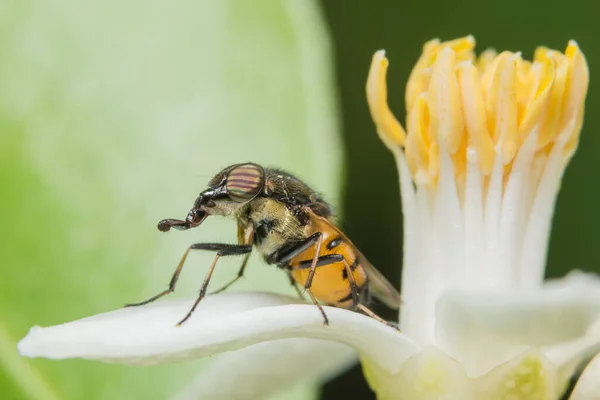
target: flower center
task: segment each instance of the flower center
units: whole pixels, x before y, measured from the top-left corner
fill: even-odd
[[[403,129],[387,106],[386,74],[388,63],[382,50],[374,55],[367,84],[367,94],[370,110],[380,137],[397,158],[400,173],[404,220],[404,258],[402,288],[405,305],[401,312],[401,322],[404,330],[424,339],[425,344],[433,341],[435,301],[448,290],[505,290],[538,288],[543,279],[551,218],[562,174],[578,143],[588,82],[587,64],[576,43],[571,40],[564,54],[544,48],[537,48],[533,61],[523,60],[520,53],[486,51],[477,58],[474,53],[475,39],[467,37],[448,42],[430,41],[424,46],[422,55],[413,69],[406,88],[407,130]]]

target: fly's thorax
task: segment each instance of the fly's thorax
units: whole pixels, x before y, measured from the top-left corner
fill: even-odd
[[[306,206],[316,214],[328,218],[333,214],[330,206],[318,193],[305,183],[293,175],[281,170],[273,169],[266,169],[266,177],[264,191],[265,195],[273,199],[278,200],[291,206]]]
[[[261,254],[266,257],[272,254],[283,245],[292,241],[300,240],[307,237],[308,227],[305,221],[298,217],[298,213],[291,209],[282,202],[269,198],[256,198],[248,204],[248,207],[239,214],[239,220],[243,223],[251,223],[254,227],[254,243]]]

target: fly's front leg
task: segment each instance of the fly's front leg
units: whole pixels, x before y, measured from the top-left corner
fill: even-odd
[[[192,245],[185,251],[171,279],[169,284],[168,289],[154,296],[147,300],[137,303],[126,304],[125,307],[132,307],[145,305],[150,303],[162,297],[175,291],[175,288],[180,274],[184,264],[190,251],[192,250],[194,245]]]
[[[220,288],[212,292],[211,294],[217,294],[224,291],[232,285],[237,281],[243,277],[245,269],[249,259],[250,253],[248,253],[244,258],[244,259],[240,268],[238,271],[237,275],[230,281],[226,284],[224,285]]]
[[[218,244],[201,244],[195,244],[190,247],[192,249],[197,249],[217,251],[209,270],[200,290],[199,296],[188,313],[177,325],[180,325],[189,319],[202,299],[205,297],[207,289],[215,267],[220,257],[225,256],[249,254],[252,249],[252,245],[240,245]]]
[[[200,296],[194,305],[193,309],[188,314],[179,324],[183,323],[191,314],[197,305],[204,296],[213,271],[217,261],[221,256],[232,255],[237,255],[250,253],[252,249],[252,245],[237,245],[213,243],[199,243],[195,244],[192,244],[184,253],[171,279],[168,289],[156,295],[145,301],[138,303],[127,304],[125,307],[141,306],[152,302],[170,293],[174,292],[180,273],[191,250],[200,250],[217,251],[217,253],[205,280],[200,293]]]
[[[245,245],[252,245],[254,237],[254,229],[253,225],[244,226],[242,225],[238,225],[238,243]],[[245,269],[249,260],[250,254],[249,252],[244,258],[242,262],[241,266],[235,278],[220,288],[210,294],[216,294],[222,292],[228,288],[236,282],[243,277]]]

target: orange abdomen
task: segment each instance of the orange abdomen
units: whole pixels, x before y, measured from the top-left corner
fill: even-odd
[[[316,298],[330,305],[342,308],[351,308],[353,304],[351,288],[347,270],[344,261],[317,267],[312,282],[311,289]],[[342,255],[349,266],[359,293],[364,289],[367,282],[367,277],[365,271],[361,266],[357,255],[353,249],[353,245],[344,241],[343,237],[329,226],[317,220],[313,220],[309,235],[321,231],[323,239],[319,256],[334,254]],[[298,269],[299,263],[308,260],[313,260],[317,246],[313,246],[296,257],[290,262],[292,278],[304,288],[309,272],[309,267]]]

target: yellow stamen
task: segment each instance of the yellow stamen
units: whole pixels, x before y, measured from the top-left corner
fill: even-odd
[[[457,180],[463,179],[466,172],[468,155],[476,155],[477,165],[483,176],[489,176],[497,156],[503,162],[505,175],[510,174],[516,154],[530,135],[537,134],[536,152],[532,168],[542,170],[555,144],[560,141],[564,147],[565,163],[570,158],[577,146],[583,118],[583,107],[589,79],[585,58],[574,41],[570,42],[564,54],[547,48],[537,48],[533,61],[524,61],[519,53],[486,51],[477,59],[474,54],[475,39],[470,36],[447,42],[432,40],[424,45],[422,54],[412,71],[406,87],[407,126],[408,132],[404,131],[387,105],[386,75],[388,62],[382,50],[374,55],[367,83],[367,99],[378,133],[386,145],[396,152],[403,147],[408,165],[416,183],[428,186],[435,185],[439,174],[439,152],[444,151],[450,155]]]
[[[540,57],[535,65],[524,61],[520,63],[519,74],[518,94],[519,104],[519,139],[522,144],[525,139],[531,132],[540,119],[542,114],[545,113],[553,85],[555,72],[555,64],[551,58],[547,57],[542,58]],[[540,137],[538,141],[544,141]]]
[[[518,147],[517,140],[518,135],[517,124],[517,102],[516,79],[516,66],[519,55],[506,52],[502,52],[490,66],[495,68],[488,68],[484,73],[482,79],[488,122],[488,127],[491,137],[496,144],[500,144],[503,161],[505,166],[512,161]]]
[[[560,131],[572,132],[568,140],[565,150],[567,159],[570,159],[577,147],[583,122],[584,106],[585,99],[589,82],[589,73],[587,63],[583,54],[580,50],[575,41],[570,41],[565,53],[569,61],[569,71],[567,79],[566,92],[562,116],[559,123]]]
[[[447,47],[438,53],[429,84],[429,107],[432,136],[445,145],[448,152],[452,155],[457,152],[462,141],[464,125],[461,111],[459,89],[455,71],[456,67],[456,53],[450,48]]]
[[[483,92],[477,68],[471,63],[462,63],[457,70],[457,75],[459,86],[461,93],[461,103],[469,142],[468,146],[472,148],[477,152],[479,166],[484,175],[488,175],[492,170],[494,159],[494,144],[490,136],[487,128],[487,124]]]
[[[385,51],[381,50],[374,54],[366,86],[367,97],[371,112],[372,117],[376,125],[377,131],[381,139],[388,148],[393,151],[399,147],[405,144],[406,133],[389,108],[387,102],[387,88],[386,77],[388,61],[385,57]]]
[[[476,62],[476,66],[481,74],[485,71],[492,62],[496,59],[497,55],[497,51],[493,49],[487,49],[477,58]]]

